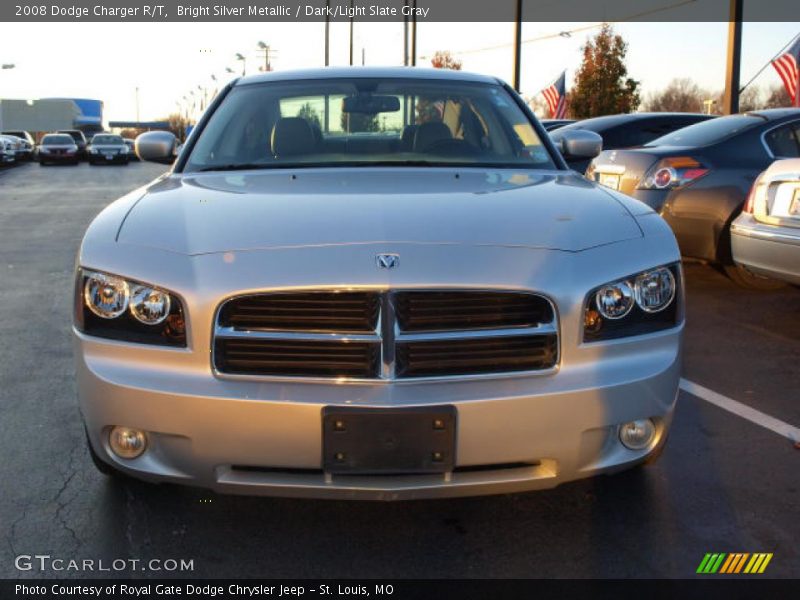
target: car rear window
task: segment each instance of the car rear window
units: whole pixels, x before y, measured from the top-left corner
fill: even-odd
[[[123,144],[122,138],[118,136],[108,135],[97,135],[92,138],[92,144],[114,144],[119,145]]]
[[[645,145],[650,147],[667,146],[705,146],[716,143],[764,122],[761,118],[744,115],[734,115],[709,120],[686,127],[652,141]]]
[[[65,135],[48,135],[43,138],[42,144],[51,145],[74,144],[74,140],[68,135],[64,134]]]

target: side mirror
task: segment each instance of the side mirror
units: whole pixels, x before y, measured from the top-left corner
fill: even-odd
[[[135,151],[137,155],[141,160],[165,164],[170,164],[174,162],[176,155],[177,140],[175,135],[170,132],[164,131],[154,131],[141,134],[135,139]]]
[[[556,130],[550,133],[551,138],[565,159],[569,160],[580,159],[591,159],[601,154],[603,141],[600,135],[592,131],[576,129],[570,129],[568,130]]]

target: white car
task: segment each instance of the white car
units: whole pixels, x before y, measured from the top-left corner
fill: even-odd
[[[0,135],[0,165],[10,165],[15,163],[17,159],[17,155],[21,145],[21,140],[13,136],[5,135]]]
[[[733,257],[736,263],[758,275],[800,285],[800,159],[777,160],[758,177],[752,188],[741,214],[732,224],[731,235]]]
[[[571,170],[521,98],[507,85],[493,77],[444,70],[347,68],[262,74],[233,82],[219,94],[167,174],[111,204],[89,225],[77,259],[74,332],[80,405],[94,461],[103,472],[207,487],[221,492],[327,498],[388,500],[500,493],[539,489],[636,465],[659,454],[666,440],[678,392],[684,319],[680,254],[667,224],[646,205],[588,181]],[[138,136],[135,147],[142,160],[173,161],[177,141],[171,133],[153,132]],[[572,156],[594,156],[602,145],[596,133],[578,132],[562,138],[561,151]]]

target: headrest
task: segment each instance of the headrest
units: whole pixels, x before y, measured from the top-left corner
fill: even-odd
[[[299,155],[313,152],[316,145],[316,140],[311,125],[304,119],[300,117],[288,117],[279,119],[273,127],[271,135],[271,149],[274,156],[279,157]]]

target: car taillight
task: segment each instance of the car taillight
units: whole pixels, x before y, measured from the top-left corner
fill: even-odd
[[[709,172],[709,168],[692,157],[669,157],[661,160],[648,171],[640,182],[639,189],[671,189],[686,185],[704,176]]]
[[[761,184],[762,177],[760,174],[756,179],[751,187],[744,204],[742,211],[746,213],[753,214],[755,209],[755,204],[758,190]]]

